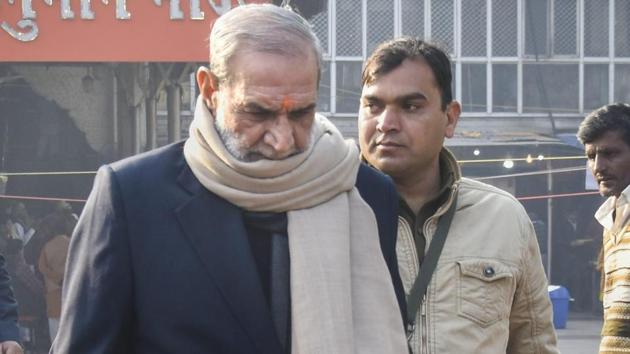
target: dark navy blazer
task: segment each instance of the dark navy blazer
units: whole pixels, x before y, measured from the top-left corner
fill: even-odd
[[[282,353],[265,299],[245,230],[241,209],[205,189],[193,175],[183,156],[183,143],[180,142],[100,168],[90,195],[71,241],[63,292],[63,306],[60,330],[50,353],[92,354],[231,353]],[[363,165],[359,172],[357,185],[363,198],[371,205],[377,216],[382,250],[392,276],[400,305],[404,309],[404,295],[397,269],[395,251],[398,200],[394,187],[389,178]]]

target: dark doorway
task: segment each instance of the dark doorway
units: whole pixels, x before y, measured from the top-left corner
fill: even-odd
[[[97,152],[90,147],[83,132],[77,128],[72,118],[54,101],[37,94],[25,80],[11,73],[9,65],[0,67],[0,78],[6,78],[0,84],[0,172],[19,174],[5,177],[4,194],[14,196],[54,198],[85,199],[90,191],[94,174],[68,174],[50,175],[46,174],[20,175],[20,173],[66,172],[79,171],[94,171],[102,160]],[[51,203],[44,201],[24,200],[30,212],[35,216],[40,216],[48,212]],[[73,203],[74,210],[79,212],[83,203]]]

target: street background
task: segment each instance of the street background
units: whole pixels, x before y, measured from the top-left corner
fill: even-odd
[[[600,339],[600,333],[602,326],[601,316],[589,314],[578,314],[574,313],[569,316],[566,328],[557,330],[560,352],[564,354],[596,354],[598,351],[598,347]]]

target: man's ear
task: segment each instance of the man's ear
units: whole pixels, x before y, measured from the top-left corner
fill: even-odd
[[[215,93],[217,92],[218,88],[218,84],[216,78],[210,71],[207,67],[202,66],[197,70],[196,77],[199,90],[203,100],[208,108],[213,112],[216,107],[216,97]]]
[[[454,137],[454,132],[458,122],[461,112],[461,104],[457,101],[453,100],[448,104],[446,108],[447,124],[445,132],[445,137],[450,138]]]

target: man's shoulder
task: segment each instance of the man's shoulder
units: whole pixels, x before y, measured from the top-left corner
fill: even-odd
[[[171,144],[149,151],[125,158],[107,165],[120,181],[134,181],[141,180],[145,183],[162,179],[168,176],[170,178],[176,177],[182,170],[186,163],[183,154],[183,141]]]
[[[124,172],[128,170],[132,170],[146,168],[157,168],[171,164],[174,160],[183,159],[183,150],[184,140],[155,149],[135,155],[116,161],[110,164],[110,167],[117,172]]]
[[[512,195],[506,191],[491,185],[468,178],[461,178],[459,185],[459,197],[460,205],[476,206],[483,208],[489,212],[492,210],[501,210],[502,213],[511,213],[520,217],[526,218],[527,214],[522,204]]]
[[[397,215],[398,197],[395,187],[390,177],[362,163],[359,169],[355,185],[361,196],[371,207],[377,215]]]
[[[357,179],[355,184],[358,189],[382,188],[389,189],[393,184],[391,178],[383,173],[361,162],[357,175]]]
[[[480,197],[489,198],[495,201],[510,204],[520,204],[515,197],[506,191],[492,185],[468,178],[463,177],[460,181],[460,193],[463,194],[475,197]]]

